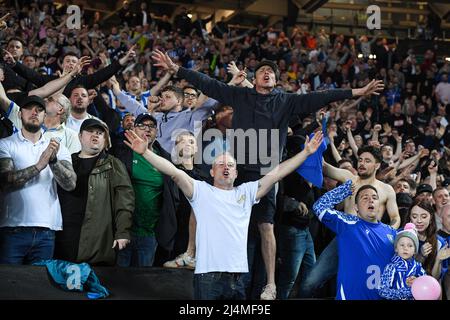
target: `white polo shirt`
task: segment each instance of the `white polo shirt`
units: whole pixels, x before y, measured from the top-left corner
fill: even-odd
[[[21,188],[15,191],[6,193],[0,212],[0,227],[45,227],[54,230],[62,230],[62,219],[60,206],[57,194],[57,186],[52,171],[48,165],[39,175],[30,180]],[[47,148],[49,141],[43,136],[35,144],[25,138],[21,130],[13,135],[4,139],[0,139],[0,158],[11,158],[14,163],[15,170],[21,170],[36,164],[42,153]],[[57,156],[58,160],[65,160],[71,162],[71,157],[67,149],[61,144]]]

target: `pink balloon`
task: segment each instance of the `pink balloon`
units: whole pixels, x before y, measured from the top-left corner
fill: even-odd
[[[441,293],[441,287],[438,281],[432,276],[425,275],[415,279],[412,284],[411,288],[413,296],[416,300],[439,300]]]

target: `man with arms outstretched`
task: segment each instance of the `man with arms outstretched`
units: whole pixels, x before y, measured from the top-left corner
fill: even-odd
[[[268,165],[260,158],[255,159],[257,154],[268,154],[272,150],[270,165],[279,164],[286,141],[289,120],[295,115],[302,113],[306,114],[314,112],[332,102],[351,98],[357,96],[375,94],[384,88],[382,81],[372,81],[365,88],[342,90],[332,90],[302,95],[285,93],[275,89],[276,82],[279,72],[276,64],[267,60],[260,62],[255,69],[254,88],[246,88],[229,86],[225,83],[213,79],[201,73],[189,70],[174,63],[166,53],[156,50],[152,57],[156,61],[155,65],[173,73],[179,77],[185,79],[208,96],[226,105],[232,106],[234,113],[232,124],[234,130],[266,130],[270,133],[264,137],[258,132],[255,145],[245,144],[245,164],[240,163],[239,172],[239,182],[243,183],[260,179],[263,175],[269,171]],[[267,283],[261,295],[262,300],[272,300],[276,298],[275,275],[275,261],[276,245],[273,227],[276,204],[275,203],[275,188],[272,188],[252,210],[252,220],[257,226],[261,239],[261,249],[267,275]],[[256,154],[250,153],[251,147],[264,145],[266,150],[256,150]],[[250,233],[249,238],[249,249],[254,247],[255,237]],[[249,254],[249,266],[252,271],[254,253]],[[279,132],[277,141],[272,141],[272,136]],[[239,159],[243,155],[233,155]]]
[[[236,161],[229,153],[222,154],[215,158],[210,172],[214,180],[214,185],[193,179],[185,172],[176,168],[172,163],[147,150],[147,141],[140,138],[132,131],[128,131],[124,133],[128,141],[124,142],[135,151],[140,154],[158,170],[162,173],[172,177],[191,204],[197,221],[196,240],[196,265],[194,279],[194,299],[245,299],[245,291],[242,281],[242,276],[248,272],[247,251],[247,238],[251,209],[273,186],[277,182],[297,168],[311,154],[315,152],[322,141],[322,132],[317,132],[311,142],[307,140],[303,151],[292,158],[280,164],[263,178],[234,187],[234,182],[237,176]]]

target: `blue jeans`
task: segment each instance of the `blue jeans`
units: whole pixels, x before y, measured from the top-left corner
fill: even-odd
[[[307,278],[300,284],[299,293],[299,298],[312,298],[316,290],[322,287],[325,283],[336,275],[338,270],[338,246],[336,236],[328,245],[323,251],[319,257],[316,263],[310,272]]]
[[[52,259],[55,245],[55,231],[46,228],[36,227],[5,227],[0,229],[0,264],[13,264],[17,265],[24,264],[32,264],[43,260]]]
[[[290,294],[301,268],[302,269],[300,283],[302,283],[309,275],[316,261],[314,249],[314,244],[310,233],[309,228],[301,229],[291,226],[280,224],[278,227],[278,250],[281,263],[278,269],[278,276],[277,293],[279,299],[287,299]]]
[[[245,300],[245,289],[242,281],[242,277],[245,273],[212,272],[211,272],[208,273],[194,274],[194,300]]]
[[[119,251],[117,258],[117,265],[121,267],[149,267],[153,265],[157,244],[156,238],[153,236],[144,237],[136,236],[131,236],[131,242],[126,248]]]

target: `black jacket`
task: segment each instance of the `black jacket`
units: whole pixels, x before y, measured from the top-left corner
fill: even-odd
[[[177,186],[169,176],[163,174],[163,197],[162,206],[159,219],[155,231],[156,239],[159,245],[166,250],[171,251],[173,247],[177,230],[177,223],[176,212],[180,199],[180,192]],[[131,178],[132,176],[132,171],[133,151],[127,146],[122,142],[117,143],[113,150],[113,155],[120,159],[125,165],[125,166]],[[156,140],[152,147],[158,151],[159,155],[170,161],[171,161],[171,157],[160,145]]]
[[[78,76],[71,80],[66,86],[63,93],[66,97],[70,97],[70,94],[73,88],[77,85],[83,85],[87,89],[93,89],[98,85],[104,82],[117,73],[122,67],[117,60],[106,67],[90,75],[84,75]],[[47,83],[59,77],[56,75],[42,75],[35,71],[27,67],[20,63],[16,63],[12,70],[16,72],[20,76],[25,79],[29,81],[38,87],[42,87]]]
[[[286,141],[288,126],[290,120],[294,115],[302,113],[307,114],[317,111],[331,102],[352,98],[352,91],[349,89],[345,90],[341,89],[318,92],[302,95],[290,93],[285,93],[275,89],[269,94],[260,94],[254,89],[230,86],[223,82],[218,81],[198,72],[193,71],[180,67],[177,76],[185,79],[200,90],[206,95],[217,100],[225,105],[229,105],[234,109],[233,120],[233,129],[242,129],[245,131],[249,129],[265,129],[269,130],[274,129],[279,129],[279,135],[277,143],[279,143],[278,158],[281,159]],[[266,144],[264,150],[271,150],[271,139],[270,134],[267,134],[265,141],[260,141],[260,131],[256,136],[257,141],[246,143],[245,149],[246,165],[245,170],[254,171],[258,171],[265,165],[258,159],[256,164],[252,164],[249,155],[249,146],[255,144],[260,148],[261,142]]]

